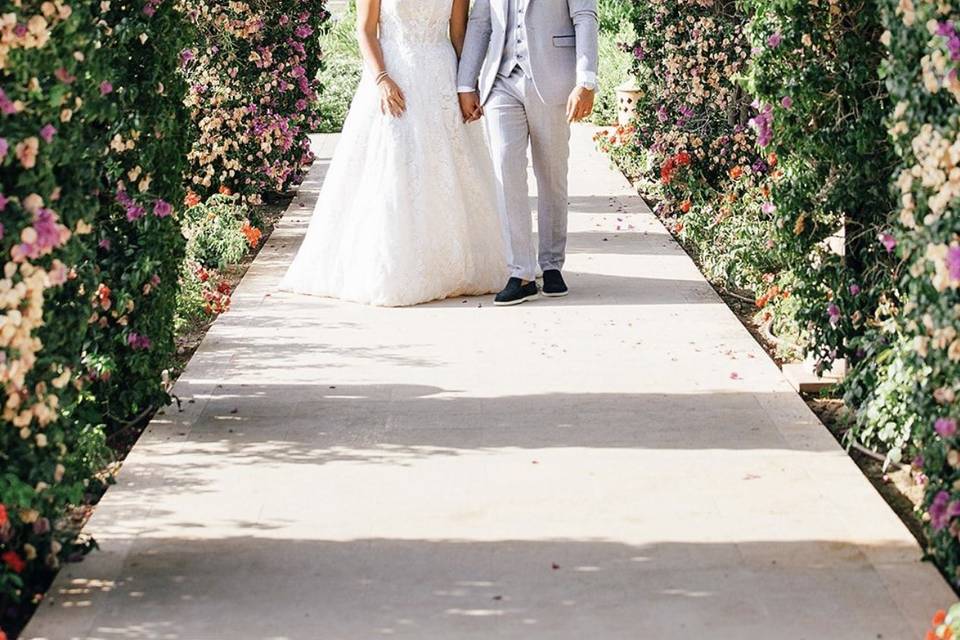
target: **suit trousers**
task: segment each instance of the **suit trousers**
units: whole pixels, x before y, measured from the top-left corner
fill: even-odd
[[[567,121],[565,105],[550,105],[543,102],[531,80],[517,67],[509,77],[498,76],[491,94],[484,107],[498,187],[498,202],[508,249],[508,258],[511,275],[531,282],[536,278],[538,263],[541,270],[562,269],[565,262],[568,218],[568,176],[570,127]],[[538,192],[538,211],[539,258],[534,248],[527,178],[528,144],[531,151]]]

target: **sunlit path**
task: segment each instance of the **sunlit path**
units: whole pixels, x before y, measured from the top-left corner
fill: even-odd
[[[622,178],[593,149],[588,128],[575,129],[568,298],[497,310],[488,299],[456,299],[408,309],[380,309],[278,293],[274,290],[306,226],[336,138],[317,139],[319,160],[290,210],[236,293],[232,310],[218,320],[175,388],[182,407],[156,417],[88,526],[103,549],[63,571],[24,638],[356,640],[379,637],[449,640],[461,638],[639,639],[708,638],[912,639],[921,637],[930,612],[953,596],[904,527]]]

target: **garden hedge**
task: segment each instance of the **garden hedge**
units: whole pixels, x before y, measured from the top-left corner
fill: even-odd
[[[883,0],[884,18],[887,29],[881,40],[889,46],[889,56],[883,70],[892,105],[886,124],[900,160],[893,179],[899,203],[884,241],[896,252],[898,263],[896,283],[899,303],[889,322],[890,344],[882,356],[889,362],[890,378],[897,384],[888,384],[887,393],[874,397],[875,413],[897,423],[920,453],[913,464],[925,475],[928,528],[932,552],[956,584],[960,584],[960,446],[957,430],[960,408],[956,397],[960,389],[960,196],[960,81],[957,74],[960,63],[960,40],[957,30],[960,8],[953,2],[933,4]]]
[[[321,2],[303,3],[296,0],[250,0],[246,2],[215,0],[180,0],[182,9],[196,24],[200,35],[194,46],[184,49],[180,58],[189,83],[187,101],[197,133],[190,155],[193,189],[202,195],[212,195],[224,187],[243,196],[250,204],[258,204],[263,193],[280,192],[297,183],[312,159],[308,134],[318,129],[320,120],[313,106],[321,87],[316,79],[322,65],[319,37],[329,17]]]
[[[160,371],[172,349],[172,335],[162,326],[170,321],[181,241],[171,214],[182,192],[179,172],[186,149],[180,132],[182,81],[177,77],[175,47],[189,30],[169,3],[134,4],[118,1],[110,3],[23,2],[3,8],[3,46],[0,50],[2,137],[0,141],[0,207],[3,223],[4,278],[0,282],[0,376],[4,409],[0,429],[0,541],[3,565],[0,569],[0,604],[5,615],[11,604],[29,597],[44,575],[77,550],[69,507],[83,503],[109,459],[104,430],[108,422],[119,422],[158,397]]]

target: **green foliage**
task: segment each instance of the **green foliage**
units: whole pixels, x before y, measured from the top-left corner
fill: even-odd
[[[956,584],[960,584],[960,445],[956,431],[960,410],[956,397],[960,389],[960,209],[956,195],[957,168],[956,141],[960,132],[960,85],[956,76],[960,63],[960,44],[955,27],[960,19],[960,7],[955,3],[901,3],[885,0],[881,3],[889,53],[883,72],[893,106],[886,124],[900,161],[894,182],[900,196],[899,209],[889,222],[887,246],[896,245],[897,291],[887,328],[890,337],[886,355],[890,373],[867,404],[866,428],[882,427],[883,420],[894,420],[921,453],[913,462],[927,477],[926,497],[930,550]]]
[[[155,283],[153,276],[176,267],[179,232],[166,203],[179,197],[183,151],[179,82],[174,72],[178,43],[190,30],[168,4],[121,3],[9,3],[0,10],[4,48],[0,58],[3,110],[0,149],[0,208],[3,212],[0,242],[5,268],[0,284],[0,396],[3,412],[0,422],[0,553],[0,611],[30,597],[43,576],[86,545],[77,543],[67,513],[93,489],[109,458],[103,425],[124,419],[152,397],[163,396],[157,368],[172,350],[172,339],[163,334],[164,309],[172,306],[176,277]],[[128,340],[138,330],[152,343],[140,342],[137,354]],[[122,384],[106,384],[111,372],[122,374]],[[26,31],[17,30],[17,23],[33,25]]]
[[[238,195],[215,194],[205,202],[188,208],[184,213],[183,226],[184,234],[187,239],[187,255],[190,262],[194,262],[208,268],[221,269],[238,262],[245,256],[249,248],[247,239],[242,229],[249,216],[248,209],[239,199]]]
[[[241,194],[250,204],[259,204],[264,193],[281,192],[298,182],[311,159],[309,135],[318,125],[312,105],[321,89],[316,77],[322,66],[320,39],[329,17],[321,2],[305,5],[297,0],[177,0],[182,10],[195,19],[199,36],[195,44],[181,53],[182,67],[189,85],[186,101],[197,134],[190,155],[193,189],[205,196],[218,192],[221,186]]]
[[[337,19],[321,39],[321,47],[324,52],[325,65],[319,75],[319,80],[324,90],[315,104],[319,120],[318,131],[325,133],[332,133],[341,131],[355,93],[361,80],[363,64],[356,35],[356,8],[352,6],[346,14]]]

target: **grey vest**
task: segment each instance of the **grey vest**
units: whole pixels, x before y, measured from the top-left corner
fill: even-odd
[[[509,0],[506,16],[505,43],[502,62],[497,74],[505,78],[509,77],[518,65],[529,78],[529,57],[526,40],[524,0]]]

